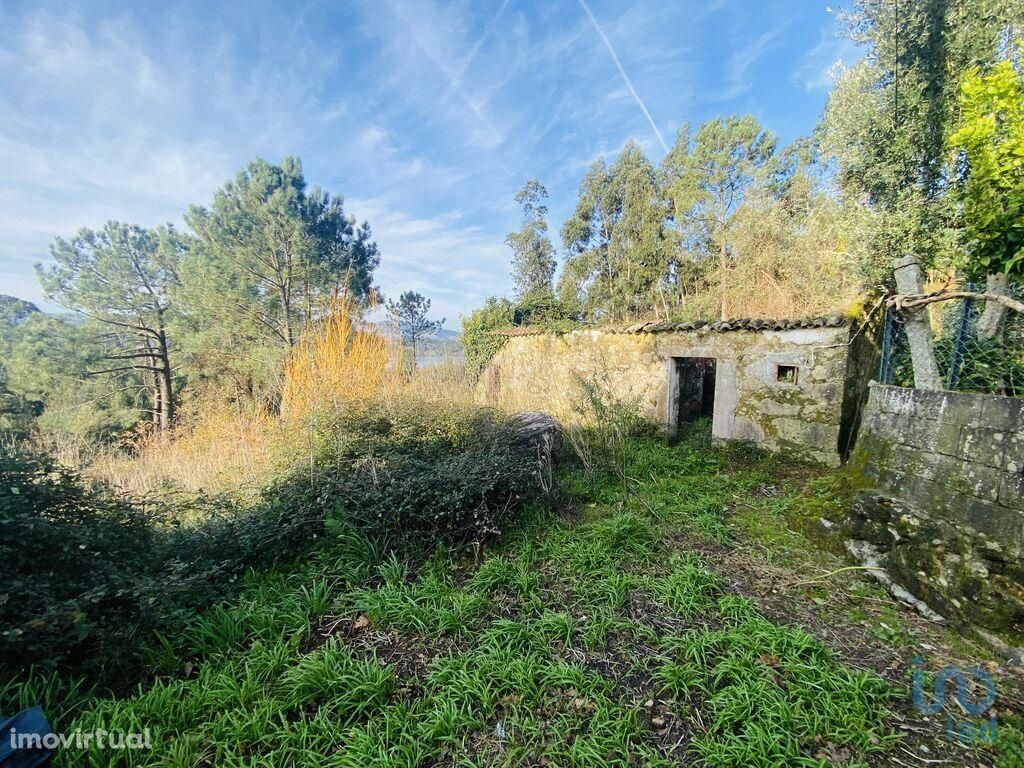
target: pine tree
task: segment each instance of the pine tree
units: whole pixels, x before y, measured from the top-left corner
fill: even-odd
[[[400,294],[397,302],[393,301],[389,302],[388,306],[404,343],[411,347],[415,365],[418,343],[422,340],[436,335],[442,328],[444,320],[436,321],[429,320],[427,316],[432,302],[420,294],[412,291],[407,291]]]

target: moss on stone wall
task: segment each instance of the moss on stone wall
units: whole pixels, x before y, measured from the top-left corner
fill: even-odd
[[[612,388],[611,395],[619,399],[639,401],[647,417],[671,430],[674,410],[671,367],[673,358],[713,358],[717,361],[716,396],[713,430],[715,438],[750,440],[772,449],[789,451],[805,459],[836,465],[839,459],[838,444],[848,331],[846,327],[792,329],[788,331],[698,331],[622,334],[592,330],[515,337],[495,356],[481,380],[480,399],[489,405],[510,410],[541,410],[562,419],[574,419],[579,376],[599,375]],[[796,383],[776,381],[776,365],[795,365],[799,370]]]
[[[789,523],[823,546],[839,554],[849,549],[871,553],[893,580],[944,617],[995,632],[1011,643],[1024,646],[1024,510],[1005,495],[1007,486],[1017,482],[1015,441],[1007,439],[980,441],[972,438],[985,431],[985,412],[993,420],[999,412],[998,427],[1008,433],[1020,434],[1015,419],[1024,428],[1024,402],[986,396],[928,392],[873,386],[855,451],[844,470],[817,485],[790,510]]]

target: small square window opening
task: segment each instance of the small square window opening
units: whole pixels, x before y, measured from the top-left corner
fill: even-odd
[[[784,383],[794,384],[797,383],[798,367],[794,365],[780,365],[777,366],[777,381]]]

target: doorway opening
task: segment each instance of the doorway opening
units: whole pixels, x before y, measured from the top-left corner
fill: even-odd
[[[714,410],[716,363],[715,358],[693,357],[673,358],[675,386],[675,428],[706,418],[710,419]]]

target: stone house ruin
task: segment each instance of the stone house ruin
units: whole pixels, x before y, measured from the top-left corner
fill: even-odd
[[[639,323],[620,329],[548,331],[528,326],[501,331],[509,340],[490,362],[479,383],[479,396],[485,404],[516,410],[538,410],[562,417],[571,413],[574,398],[580,398],[579,380],[595,377],[618,399],[636,402],[649,419],[663,425],[670,434],[687,421],[711,416],[713,439],[745,441],[837,466],[851,447],[857,413],[874,366],[875,355],[853,354],[854,329],[847,317],[835,315],[807,320],[735,320],[705,323]]]

